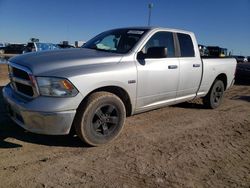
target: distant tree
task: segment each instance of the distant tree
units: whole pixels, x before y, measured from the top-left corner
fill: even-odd
[[[39,39],[35,38],[31,38],[30,41],[33,42],[39,42]]]

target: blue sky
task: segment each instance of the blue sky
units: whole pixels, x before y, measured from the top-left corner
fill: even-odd
[[[148,17],[148,3],[155,4],[152,10],[151,25],[189,30],[195,33],[199,43],[207,45],[217,45],[228,48],[229,51],[233,50],[234,54],[250,55],[250,0],[150,0],[124,0],[122,1],[116,0],[23,0],[0,0],[0,42],[10,42],[25,43],[32,37],[38,38],[44,42],[51,42],[58,43],[64,40],[68,40],[72,43],[77,40],[88,40],[95,35],[105,30],[113,28],[131,26],[143,26],[147,25]]]

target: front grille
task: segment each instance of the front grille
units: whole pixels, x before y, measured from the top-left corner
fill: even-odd
[[[29,80],[30,79],[28,73],[20,69],[18,69],[14,67],[12,67],[13,72],[13,76],[27,80]]]
[[[37,96],[38,95],[37,88],[34,82],[35,79],[33,77],[31,73],[27,68],[11,63],[9,65],[9,74],[11,82],[11,87],[19,94],[29,98],[33,98]]]
[[[29,96],[33,96],[34,94],[33,90],[31,86],[23,85],[25,84],[16,83],[16,87],[19,92],[24,93],[24,94]]]

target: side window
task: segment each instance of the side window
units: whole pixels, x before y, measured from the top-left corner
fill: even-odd
[[[180,47],[181,55],[181,57],[194,57],[194,48],[192,40],[190,36],[186,34],[181,33],[177,33],[178,38]]]
[[[173,33],[169,32],[159,32],[155,34],[149,39],[149,40],[144,47],[142,51],[146,54],[148,49],[148,48],[153,47],[163,47],[167,48],[167,57],[175,57],[175,51],[174,44]]]

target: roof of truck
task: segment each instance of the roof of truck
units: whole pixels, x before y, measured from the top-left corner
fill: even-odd
[[[165,30],[173,32],[177,32],[178,34],[178,32],[183,33],[193,33],[193,32],[185,30],[172,28],[157,27],[155,26],[133,26],[131,27],[114,28],[117,29],[135,29],[140,30],[138,29],[147,30]]]

